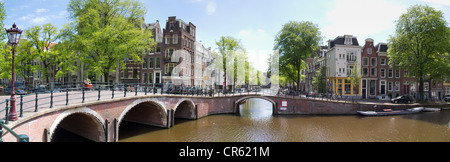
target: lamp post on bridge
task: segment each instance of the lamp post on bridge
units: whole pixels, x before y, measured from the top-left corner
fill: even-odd
[[[12,67],[11,94],[11,107],[9,116],[9,120],[11,121],[15,121],[18,119],[16,111],[15,101],[15,91],[14,87],[15,79],[15,48],[19,43],[21,35],[23,31],[18,28],[15,23],[14,23],[10,29],[5,29],[7,33],[8,39],[8,44],[11,45],[12,49]]]

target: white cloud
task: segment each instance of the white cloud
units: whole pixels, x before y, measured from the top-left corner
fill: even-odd
[[[242,30],[238,33],[241,35],[246,36],[250,35],[250,31],[244,30]]]
[[[47,16],[38,16],[40,17],[36,17],[30,20],[30,23],[37,25],[42,24],[48,23],[47,22],[51,19]]]
[[[261,29],[256,30],[260,33],[264,33],[265,31],[262,29]]]
[[[41,9],[36,9],[36,13],[42,13],[49,12],[49,10],[48,9],[40,8]]]
[[[217,6],[217,4],[213,1],[208,1],[207,3],[206,10],[207,14],[211,15],[215,13]]]
[[[347,34],[353,35],[363,40],[373,35],[387,30],[391,30],[395,29],[395,22],[401,15],[401,14],[406,12],[406,7],[387,0],[370,1],[366,0],[337,0],[335,3],[334,8],[327,12],[327,19],[330,24],[322,29],[322,33],[325,37],[325,39],[334,39],[335,37]],[[386,41],[384,40],[375,40],[378,41]]]
[[[217,5],[215,1],[213,0],[188,0],[188,2],[193,3],[200,3],[202,4],[206,3],[206,7],[205,9],[207,14],[210,15],[214,14],[217,8]]]

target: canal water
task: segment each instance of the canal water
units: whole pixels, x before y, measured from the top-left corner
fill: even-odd
[[[432,112],[424,112],[417,114],[395,116],[375,117],[347,116],[315,116],[297,115],[287,116],[283,115],[273,116],[271,103],[261,99],[251,99],[240,106],[240,115],[215,115],[206,117],[196,120],[176,120],[174,126],[169,129],[159,128],[131,123],[122,123],[119,142],[360,142],[404,142],[402,141],[413,142],[442,141],[450,142],[450,111]]]

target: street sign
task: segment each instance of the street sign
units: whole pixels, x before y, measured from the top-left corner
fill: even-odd
[[[281,104],[280,110],[284,110],[283,111],[287,110],[288,102],[287,100],[283,100],[282,99]]]
[[[281,103],[281,107],[287,107],[288,105],[288,101],[286,100],[282,100]]]

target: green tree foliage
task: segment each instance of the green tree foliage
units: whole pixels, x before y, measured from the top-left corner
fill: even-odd
[[[444,18],[443,13],[431,7],[422,5],[416,5],[408,8],[407,13],[403,14],[397,21],[395,35],[390,37],[388,45],[389,45],[388,56],[390,60],[389,65],[392,66],[397,66],[404,69],[408,69],[411,74],[416,76],[420,85],[419,88],[419,100],[424,100],[424,83],[426,75],[430,75],[435,78],[441,78],[445,76],[449,77],[449,67],[450,61],[449,57],[450,31],[447,27],[447,23]]]
[[[124,67],[125,63],[125,58],[127,58],[140,62],[142,55],[154,47],[155,42],[152,38],[152,34],[150,30],[140,28],[144,22],[144,16],[146,12],[144,5],[137,1],[131,0],[71,0],[68,6],[70,17],[73,21],[72,25],[73,33],[73,38],[69,39],[76,43],[80,61],[89,65],[89,69],[95,73],[103,75],[105,81],[109,82],[109,72],[114,70],[117,66]]]
[[[50,49],[53,48],[52,43],[57,40],[58,32],[56,27],[51,24],[46,24],[42,26],[33,26],[28,29],[24,31],[26,37],[34,48],[34,52],[29,52],[33,55],[29,59],[34,60],[41,62],[42,66],[38,70],[42,71],[43,76],[46,80],[47,84],[50,83],[49,76],[49,67],[52,67],[57,64],[57,60],[58,54],[53,50]]]
[[[216,44],[218,47],[220,58],[218,58],[222,60],[221,68],[223,68],[224,74],[224,82],[227,82],[227,76],[229,72],[235,72],[237,66],[234,66],[237,61],[236,56],[239,50],[243,49],[241,45],[239,40],[230,36],[224,37],[226,36],[222,36],[219,41],[216,41]],[[228,71],[229,67],[233,69],[232,71]],[[234,84],[236,81],[234,78],[233,80]],[[226,91],[226,87],[224,87],[225,92]],[[235,76],[234,73],[233,75],[229,75],[231,76]]]
[[[315,72],[315,76],[313,78],[312,83],[315,90],[317,90],[318,93],[326,93],[326,69],[325,67],[321,67],[320,69]]]
[[[274,49],[279,50],[280,60],[279,58],[280,68],[280,75],[293,81],[296,83],[297,90],[300,90],[301,72],[304,69],[306,69],[306,59],[310,57],[314,52],[320,48],[319,44],[321,40],[321,34],[318,27],[313,23],[308,21],[304,22],[291,21],[285,24],[284,24],[282,29],[277,35],[275,39],[275,45]]]

